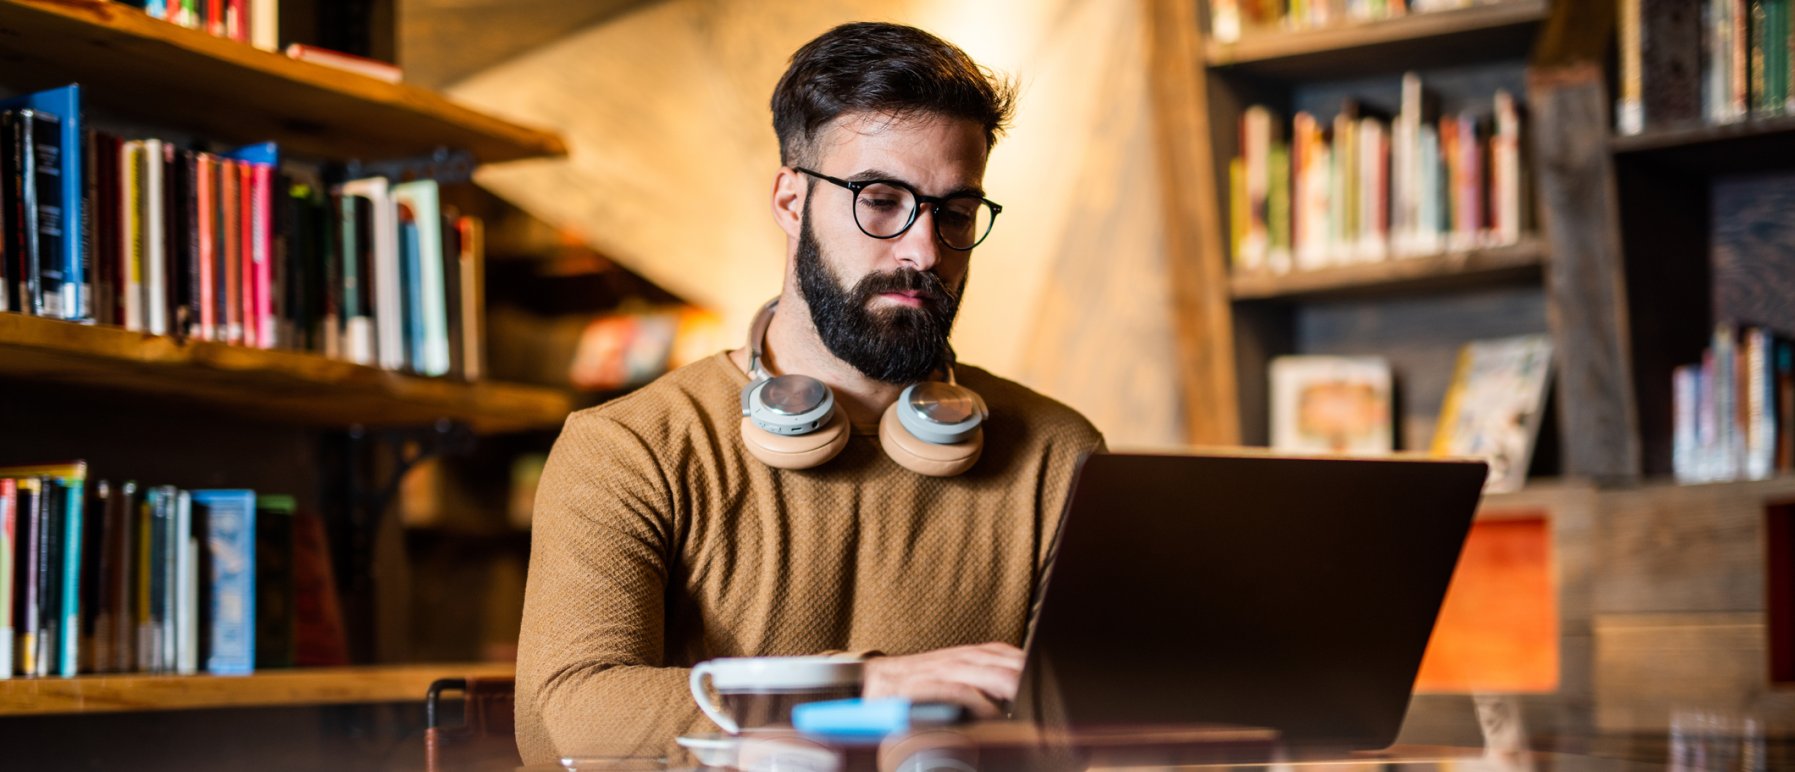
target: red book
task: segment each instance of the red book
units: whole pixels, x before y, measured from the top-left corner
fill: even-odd
[[[15,670],[13,655],[14,638],[13,621],[14,617],[13,598],[17,590],[12,585],[15,574],[14,563],[17,551],[15,546],[17,498],[15,481],[9,478],[0,480],[0,633],[5,635],[0,641],[0,676],[9,677]]]
[[[226,4],[225,18],[226,22],[226,37],[239,42],[249,43],[248,0],[224,0]]]
[[[252,347],[260,347],[259,324],[256,314],[257,302],[257,282],[254,203],[255,199],[253,187],[253,165],[245,162],[240,162],[234,167],[239,179],[236,189],[239,198],[237,210],[238,217],[236,221],[239,234],[240,288],[241,317],[243,329],[243,344]]]
[[[253,195],[252,217],[253,255],[255,263],[253,320],[257,330],[257,345],[263,348],[273,348],[275,344],[274,316],[272,310],[273,214],[273,168],[267,165],[256,164],[247,166],[253,182],[250,188]]]
[[[223,340],[229,343],[243,343],[243,337],[241,249],[242,233],[238,211],[240,207],[238,162],[228,159],[219,159],[220,185],[217,192],[220,203],[221,231],[224,235],[222,262],[224,268],[223,275],[219,277],[224,298],[224,315],[221,321],[225,329]]]
[[[225,37],[227,33],[225,22],[224,0],[205,0],[207,5],[206,17],[207,21],[207,31],[214,36]]]
[[[203,340],[217,340],[216,289],[217,242],[215,237],[217,197],[215,187],[217,162],[210,154],[200,153],[197,158],[195,180],[198,205],[196,219],[199,286],[199,337]]]

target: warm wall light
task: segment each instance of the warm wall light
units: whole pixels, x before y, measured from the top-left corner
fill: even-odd
[[[1557,582],[1552,557],[1552,537],[1549,517],[1541,511],[1481,520],[1473,525],[1417,677],[1416,692],[1554,693],[1559,685],[1560,637]]]

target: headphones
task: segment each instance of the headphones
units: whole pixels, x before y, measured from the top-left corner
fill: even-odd
[[[801,374],[771,375],[764,366],[764,339],[778,302],[777,297],[763,306],[752,324],[748,340],[750,382],[741,393],[741,435],[749,453],[770,466],[783,469],[804,469],[820,466],[842,452],[851,434],[844,411],[837,408],[832,391],[821,380]],[[950,346],[946,353],[946,382],[926,381],[908,385],[880,419],[879,438],[884,452],[899,465],[925,476],[944,477],[960,474],[976,464],[983,447],[982,424],[988,416],[988,407],[976,393],[956,383],[954,373],[955,358]]]

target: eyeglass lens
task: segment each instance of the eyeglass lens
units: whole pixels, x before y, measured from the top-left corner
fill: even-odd
[[[856,196],[854,210],[858,226],[869,235],[880,238],[890,238],[902,232],[912,222],[918,203],[913,194],[904,188],[884,183],[874,183],[863,188]],[[932,212],[936,232],[945,244],[958,249],[969,249],[979,243],[990,230],[994,217],[990,208],[977,196],[955,196],[942,201]]]

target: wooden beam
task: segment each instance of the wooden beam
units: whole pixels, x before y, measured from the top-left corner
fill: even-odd
[[[1144,0],[1151,95],[1157,142],[1162,159],[1160,183],[1164,205],[1165,250],[1172,283],[1173,311],[1188,440],[1196,444],[1233,444],[1239,442],[1240,430],[1232,326],[1218,191],[1210,184],[1217,164],[1209,139],[1208,107],[1196,3],[1185,0]]]
[[[1564,474],[1608,481],[1635,480],[1641,473],[1640,433],[1634,392],[1628,305],[1613,162],[1608,150],[1608,100],[1600,68],[1592,63],[1559,68],[1529,72],[1529,102],[1536,117],[1532,137],[1540,210],[1551,256],[1546,269],[1550,324],[1558,355],[1558,380]]]

